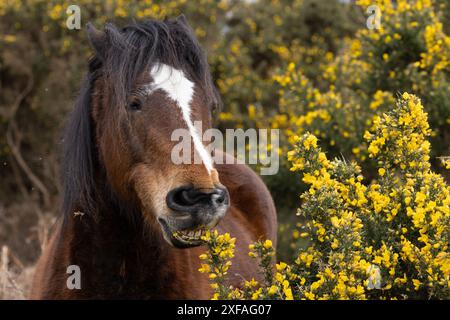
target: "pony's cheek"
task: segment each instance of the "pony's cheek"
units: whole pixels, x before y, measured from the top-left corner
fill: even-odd
[[[166,196],[173,186],[173,179],[168,179],[167,175],[162,174],[162,171],[150,169],[146,164],[139,164],[133,168],[131,176],[132,184],[139,199],[144,217],[147,220],[155,221],[157,217],[167,214],[169,210],[166,203]]]

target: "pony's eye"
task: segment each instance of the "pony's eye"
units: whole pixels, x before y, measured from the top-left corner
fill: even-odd
[[[129,110],[134,111],[140,111],[142,108],[142,106],[140,101],[132,101],[128,106]]]

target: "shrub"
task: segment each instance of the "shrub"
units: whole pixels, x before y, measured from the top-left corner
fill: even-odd
[[[303,65],[292,63],[281,73],[273,77],[279,85],[279,112],[271,117],[270,126],[281,128],[291,143],[294,136],[307,132],[311,132],[321,139],[323,148],[334,156],[342,154],[349,158],[358,159],[363,166],[369,165],[367,143],[363,138],[363,133],[370,128],[373,118],[379,114],[388,110],[394,100],[394,93],[406,91],[414,93],[424,101],[433,130],[430,137],[434,147],[433,151],[435,155],[444,155],[450,152],[449,136],[450,106],[450,37],[445,32],[443,23],[448,4],[441,1],[422,0],[410,1],[369,1],[361,0],[356,3],[364,10],[375,3],[381,9],[381,29],[373,29],[361,28],[353,39],[346,39],[343,50],[335,56],[329,51],[329,58],[318,67],[323,72],[315,78],[309,77]],[[438,162],[432,159],[435,170],[439,170]],[[288,149],[288,143],[283,148]]]
[[[253,298],[342,299],[450,299],[450,254],[449,250],[450,230],[450,188],[441,176],[433,172],[430,165],[430,145],[427,139],[431,133],[421,102],[416,96],[404,92],[392,110],[374,119],[372,128],[364,135],[367,142],[369,157],[376,160],[377,176],[367,185],[360,168],[356,163],[340,159],[329,160],[318,144],[318,140],[313,134],[305,133],[295,139],[295,148],[288,154],[294,171],[302,171],[303,180],[310,188],[301,195],[302,202],[297,214],[305,218],[298,231],[299,235],[309,241],[309,245],[300,248],[294,263],[290,265],[282,262],[276,265],[276,272],[272,278],[260,284],[253,283]],[[250,255],[265,261],[268,251],[261,251],[265,244],[260,242],[250,248]],[[231,287],[230,291],[241,292],[224,298],[240,298],[250,295]],[[271,265],[264,264],[261,269],[268,275],[271,271]]]

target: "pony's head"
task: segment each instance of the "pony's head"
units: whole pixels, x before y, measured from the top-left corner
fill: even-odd
[[[120,30],[111,24],[106,25],[105,30],[100,31],[89,25],[88,36],[96,55],[91,62],[87,83],[79,99],[66,135],[65,168],[65,211],[72,211],[77,206],[86,211],[95,208],[95,190],[99,188],[95,171],[101,171],[112,192],[127,203],[135,203],[149,227],[162,233],[166,241],[177,247],[189,247],[201,244],[200,237],[205,230],[215,226],[224,215],[229,205],[229,196],[227,190],[220,182],[211,158],[202,141],[202,133],[194,125],[194,121],[201,121],[203,130],[211,126],[211,111],[219,104],[220,99],[212,82],[205,55],[185,19],[182,15],[177,19],[162,21],[146,21],[135,23]],[[202,159],[201,163],[175,164],[171,159],[172,150],[177,142],[171,139],[172,133],[179,128],[186,129],[192,140],[191,158]]]

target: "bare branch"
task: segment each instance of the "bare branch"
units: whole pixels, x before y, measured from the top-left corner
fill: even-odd
[[[20,140],[19,131],[15,120],[15,116],[22,102],[25,98],[31,91],[33,87],[34,83],[34,78],[30,73],[28,80],[26,88],[19,94],[15,100],[9,115],[9,122],[7,131],[6,135],[6,139],[8,144],[11,149],[12,154],[17,163],[22,170],[35,187],[41,192],[43,199],[44,204],[47,208],[50,204],[50,195],[48,190],[43,183],[33,172],[24,159],[21,153],[20,148]],[[14,138],[15,135],[16,141]]]

